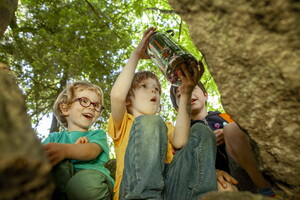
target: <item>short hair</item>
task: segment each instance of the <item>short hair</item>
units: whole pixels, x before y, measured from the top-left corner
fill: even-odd
[[[75,95],[75,90],[83,90],[87,89],[88,90],[95,91],[100,98],[100,102],[102,106],[104,103],[104,97],[102,89],[98,86],[88,82],[84,81],[77,81],[72,83],[67,85],[67,86],[58,96],[53,106],[53,111],[56,118],[66,127],[68,126],[66,118],[61,111],[60,106],[62,104],[67,104],[68,108],[68,110],[73,102]]]
[[[134,91],[138,86],[139,83],[144,80],[150,78],[154,79],[156,81],[159,88],[159,93],[161,96],[161,85],[158,78],[153,72],[149,71],[139,71],[141,72],[136,72],[134,78],[133,78],[131,86],[126,98],[127,103],[128,102],[131,102],[130,97],[134,97]]]
[[[170,88],[170,96],[172,104],[174,108],[178,108],[178,106],[176,100],[176,94],[178,87],[172,85]],[[207,94],[207,92],[204,86],[200,80],[197,84],[197,86],[201,89],[204,94]]]

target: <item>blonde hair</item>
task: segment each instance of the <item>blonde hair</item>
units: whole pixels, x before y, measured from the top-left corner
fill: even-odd
[[[87,89],[88,90],[95,91],[100,98],[100,102],[102,106],[104,103],[104,97],[102,89],[98,86],[88,82],[84,81],[77,81],[72,83],[67,85],[67,86],[58,96],[53,106],[53,110],[54,114],[59,121],[66,127],[68,126],[66,118],[61,111],[60,105],[62,104],[66,104],[67,105],[67,109],[70,107],[73,102],[75,95],[75,90],[83,90]]]

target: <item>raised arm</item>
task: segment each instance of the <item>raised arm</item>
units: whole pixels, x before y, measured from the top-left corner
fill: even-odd
[[[186,65],[182,63],[181,69],[183,70],[178,72],[179,78],[181,79],[182,83],[178,90],[178,95],[180,95],[180,98],[178,114],[176,119],[176,123],[174,131],[171,142],[174,148],[179,149],[180,149],[186,144],[189,134],[190,128],[190,124],[191,116],[190,118],[191,110],[191,99],[192,93],[200,77],[200,73],[198,68],[195,62],[192,62],[189,67],[192,67],[194,73],[191,75],[188,70]]]
[[[151,27],[144,32],[143,37],[136,49],[134,50],[125,66],[124,67],[122,71],[119,75],[114,84],[111,91],[111,111],[114,122],[115,129],[117,133],[117,137],[119,136],[119,132],[121,125],[122,120],[126,110],[126,98],[135,74],[135,70],[137,66],[139,60],[145,58],[149,58],[146,52],[146,49],[148,44],[148,40],[155,30],[156,29]]]

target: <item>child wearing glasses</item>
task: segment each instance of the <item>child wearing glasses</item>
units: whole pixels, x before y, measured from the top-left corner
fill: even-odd
[[[55,117],[68,129],[61,132],[55,132],[50,134],[43,142],[49,160],[53,167],[53,177],[56,187],[53,195],[53,199],[96,199],[107,200],[112,198],[112,190],[114,182],[110,176],[110,172],[103,166],[109,159],[109,148],[105,131],[101,129],[95,130],[88,130],[100,116],[103,109],[103,93],[100,87],[87,82],[79,81],[68,85],[59,95],[53,106]]]

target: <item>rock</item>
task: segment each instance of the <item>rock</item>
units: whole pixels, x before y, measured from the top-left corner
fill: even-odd
[[[14,81],[7,73],[0,69],[0,89],[1,93],[0,98],[0,145],[1,149],[0,164],[0,199],[51,199],[52,192],[54,188],[54,184],[51,181],[50,174],[51,166],[39,140],[31,127],[30,121],[26,111],[25,102],[21,92]]]
[[[259,195],[254,194],[249,192],[209,192],[211,193],[207,193],[206,195],[199,199],[200,200],[272,200],[272,199],[274,200],[274,198],[266,197]],[[276,200],[281,200],[278,198],[276,198]]]
[[[250,0],[230,0],[226,1],[218,0],[213,1],[207,0],[196,1],[192,0],[169,0],[174,9],[188,25],[191,36],[195,44],[204,55],[210,71],[218,86],[224,108],[247,133],[253,142],[260,169],[269,177],[273,185],[290,197],[300,193],[300,149],[299,145],[300,131],[300,41],[300,5],[299,1],[287,0]]]

